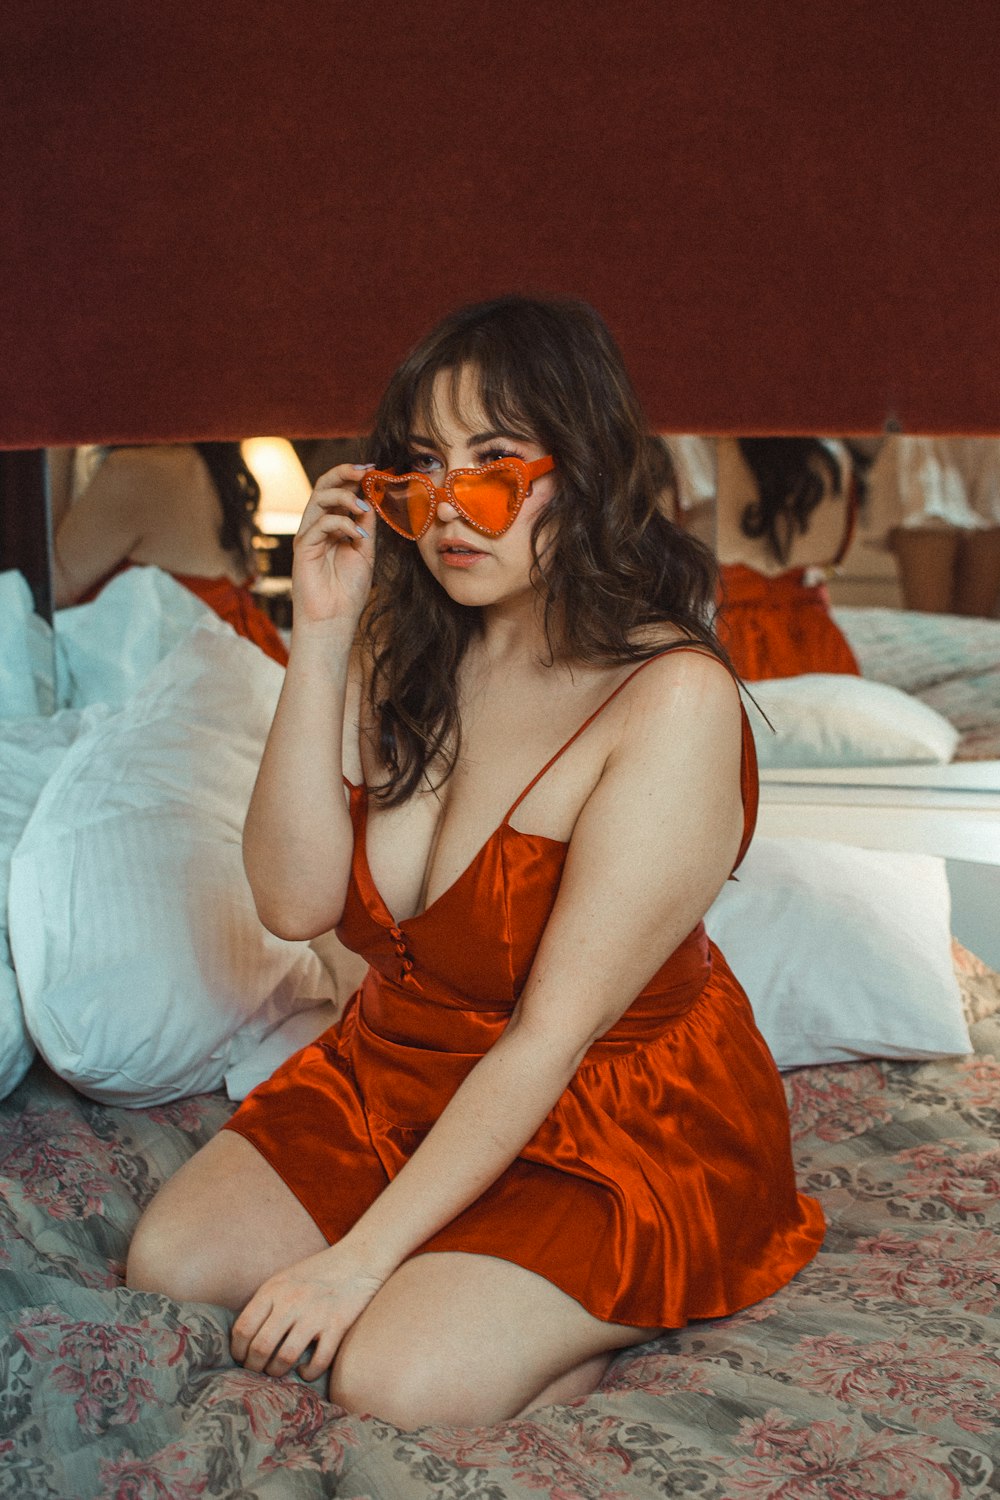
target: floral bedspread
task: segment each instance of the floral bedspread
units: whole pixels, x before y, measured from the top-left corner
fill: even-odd
[[[129,1292],[121,1284],[123,1256],[138,1213],[167,1174],[217,1129],[232,1105],[216,1094],[147,1110],[114,1109],[87,1101],[37,1065],[0,1111],[0,1497],[52,1500],[350,1496],[372,1500],[538,1500],[609,1500],[688,1495],[704,1500],[937,1500],[996,1495],[1000,1487],[1000,1019],[993,980],[972,962],[968,978],[977,1054],[934,1064],[863,1062],[800,1070],[786,1076],[801,1185],[822,1200],[831,1227],[820,1255],[782,1293],[732,1319],[697,1324],[619,1356],[595,1395],[490,1429],[401,1432],[382,1421],[346,1415],[294,1376],[278,1381],[244,1372],[227,1355],[229,1318],[217,1308]]]
[[[1000,759],[1000,621],[882,608],[841,607],[834,610],[835,619],[847,637],[864,676],[894,686],[921,699],[954,724],[962,736],[954,758],[958,760]]]

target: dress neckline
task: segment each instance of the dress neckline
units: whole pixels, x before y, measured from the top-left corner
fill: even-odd
[[[368,808],[367,787],[363,785],[357,786],[351,785],[352,801],[355,794],[361,798],[361,819],[355,833],[357,855],[361,863],[367,886],[387,919],[390,930],[393,934],[420,921],[432,912],[468,878],[496,840],[506,834],[563,850],[568,849],[568,841],[558,840],[545,835],[516,829],[509,824],[510,813],[493,829],[465,867],[451,883],[420,911],[408,917],[398,918],[391,912],[373,876],[367,854],[367,812]]]
[[[545,835],[519,830],[510,825],[510,819],[530,792],[560,758],[590,726],[637,674],[651,663],[675,650],[695,650],[719,660],[698,641],[684,641],[671,643],[658,652],[639,663],[598,706],[544,764],[518,795],[500,822],[491,832],[456,878],[420,911],[408,917],[397,919],[390,910],[373,876],[367,854],[368,788],[364,782],[356,784],[342,778],[350,793],[352,809],[356,796],[361,800],[361,825],[355,828],[355,851],[361,862],[368,886],[388,920],[393,933],[424,918],[467,879],[495,840],[505,833],[563,850],[568,848],[568,840],[558,840]]]

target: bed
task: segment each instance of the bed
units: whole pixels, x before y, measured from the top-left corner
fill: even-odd
[[[228,1314],[123,1288],[122,1267],[133,1224],[162,1181],[224,1122],[240,1095],[285,1052],[327,1023],[340,998],[337,962],[304,945],[256,946],[239,902],[219,894],[238,863],[240,809],[281,670],[194,606],[153,569],[63,622],[50,714],[25,712],[39,672],[26,634],[17,709],[0,732],[0,764],[20,767],[26,787],[18,830],[8,832],[8,954],[32,1035],[0,1110],[0,1496],[61,1500],[343,1495],[385,1500],[694,1496],[725,1500],[987,1497],[1000,1487],[997,1230],[1000,1225],[1000,976],[950,939],[940,862],[841,853],[845,907],[830,911],[824,947],[794,945],[802,922],[787,893],[803,889],[821,846],[760,840],[715,913],[712,931],[746,985],[784,1072],[801,1186],[821,1198],[830,1228],[819,1256],[779,1295],[728,1320],[695,1324],[619,1356],[594,1396],[488,1429],[402,1432],[375,1418],[345,1415],[314,1385],[247,1374],[228,1358]],[[818,1045],[819,1029],[792,1039],[788,1009],[767,1010],[778,986],[745,938],[749,910],[772,935],[796,1012],[835,999],[837,1044]],[[75,964],[89,932],[74,880],[117,919],[94,930],[95,977],[65,984],[64,928],[76,930]],[[924,913],[899,905],[896,929],[865,950],[872,909],[910,881]],[[169,894],[205,878],[213,897],[172,907]],[[857,1027],[874,1017],[887,1031],[845,1038],[852,1003]],[[912,1001],[919,990],[927,1036],[917,1038]],[[141,633],[124,628],[143,589]],[[115,885],[112,863],[125,850],[124,877]],[[179,948],[197,951],[198,966],[181,963]],[[974,677],[989,671],[984,655],[968,667]],[[882,624],[867,622],[875,653]]]
[[[122,1262],[135,1218],[163,1178],[220,1126],[232,1106],[219,1092],[145,1110],[91,1103],[38,1064],[0,1108],[2,1184],[0,1443],[0,1495],[34,1500],[138,1497],[337,1496],[515,1500],[539,1495],[599,1500],[690,1494],[722,1500],[889,1497],[924,1500],[995,1494],[1000,1467],[997,1412],[1000,1395],[997,1234],[1000,1221],[1000,986],[964,956],[969,1003],[978,1009],[975,1055],[949,1063],[849,1063],[792,1071],[786,1079],[802,1186],[821,1197],[831,1226],[818,1258],[775,1298],[727,1321],[692,1326],[619,1357],[594,1397],[487,1430],[401,1433],[379,1420],[344,1415],[296,1378],[278,1382],[234,1368],[227,1357],[228,1318],[212,1306],[187,1306],[121,1289]]]
[[[1000,621],[891,609],[890,608],[835,607],[833,615],[847,637],[865,677],[902,689],[945,716],[959,730],[961,738],[954,755],[957,760],[1000,759]]]

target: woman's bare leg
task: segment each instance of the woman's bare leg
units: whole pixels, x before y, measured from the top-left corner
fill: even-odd
[[[592,1393],[598,1386],[613,1358],[613,1353],[596,1355],[572,1368],[553,1381],[537,1394],[518,1415],[522,1415],[545,1406],[570,1402]]]
[[[408,1431],[431,1422],[467,1426],[500,1422],[542,1402],[575,1399],[595,1388],[613,1351],[658,1335],[658,1329],[604,1323],[544,1278],[506,1261],[476,1254],[426,1253],[408,1260],[392,1275],[344,1339],[331,1372],[330,1399],[352,1411],[372,1413]]]
[[[614,1351],[656,1336],[660,1330],[601,1322],[547,1280],[507,1261],[482,1255],[430,1253],[413,1257],[397,1269],[345,1337],[331,1373],[330,1397],[350,1410],[371,1412],[408,1429],[436,1421],[466,1426],[499,1421],[541,1405],[578,1399],[596,1387]],[[282,1180],[244,1137],[225,1130],[189,1160],[162,1188],[139,1223],[130,1250],[126,1283],[133,1288],[239,1310],[270,1274],[326,1247],[324,1236]]]
[[[956,614],[989,618],[995,617],[1000,594],[1000,526],[988,529],[970,530],[962,533],[959,542],[955,570],[955,580],[952,608]]]
[[[162,1187],[139,1222],[130,1247],[126,1279],[132,1289],[164,1293],[178,1300],[206,1301],[239,1311],[267,1277],[276,1271],[327,1247],[325,1237],[288,1187],[250,1143],[235,1132],[224,1130],[191,1158]]]

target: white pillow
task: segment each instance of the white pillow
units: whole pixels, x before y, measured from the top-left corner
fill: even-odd
[[[758,1024],[780,1069],[870,1056],[917,1059],[968,1053],[972,1048],[952,959],[949,890],[943,860],[930,856],[868,850],[803,838],[774,839],[755,838],[735,880],[727,883],[706,916],[706,927],[746,991]]]
[[[224,1077],[226,1091],[231,1099],[242,1099],[294,1053],[314,1040],[338,1019],[349,997],[363,982],[368,966],[365,960],[341,944],[333,930],[313,940],[309,945],[322,961],[330,980],[327,988],[333,998],[309,1009],[295,1011],[229,1068]]]
[[[23,718],[0,725],[0,1098],[6,1097],[19,1083],[36,1053],[26,1029],[7,936],[7,896],[11,858],[46,781],[54,773],[85,721],[85,716],[73,710],[50,716]],[[89,710],[91,718],[101,710]]]
[[[945,717],[917,699],[893,687],[847,674],[804,674],[799,676],[754,682],[749,690],[774,727],[774,733],[748,698],[746,704],[751,721],[760,766],[769,770],[916,762],[945,763],[951,760],[961,735]]]
[[[240,856],[242,824],[282,679],[282,668],[209,613],[120,712],[106,716],[77,741],[45,788],[13,857],[10,889],[10,938],[28,1029],[49,1064],[88,1096],[120,1104],[156,1103],[219,1087],[225,1074],[295,1010],[311,1007],[332,992],[325,968],[307,944],[285,942],[265,931],[256,914]]]
[[[121,708],[147,679],[154,667],[187,637],[193,626],[214,615],[206,604],[165,572],[151,566],[132,567],[110,581],[92,602],[58,610],[55,621],[56,656],[59,700],[62,706],[80,708],[99,702]]]
[[[0,719],[49,714],[55,705],[53,641],[51,627],[35,613],[31,590],[21,572],[12,570],[0,573]]]

